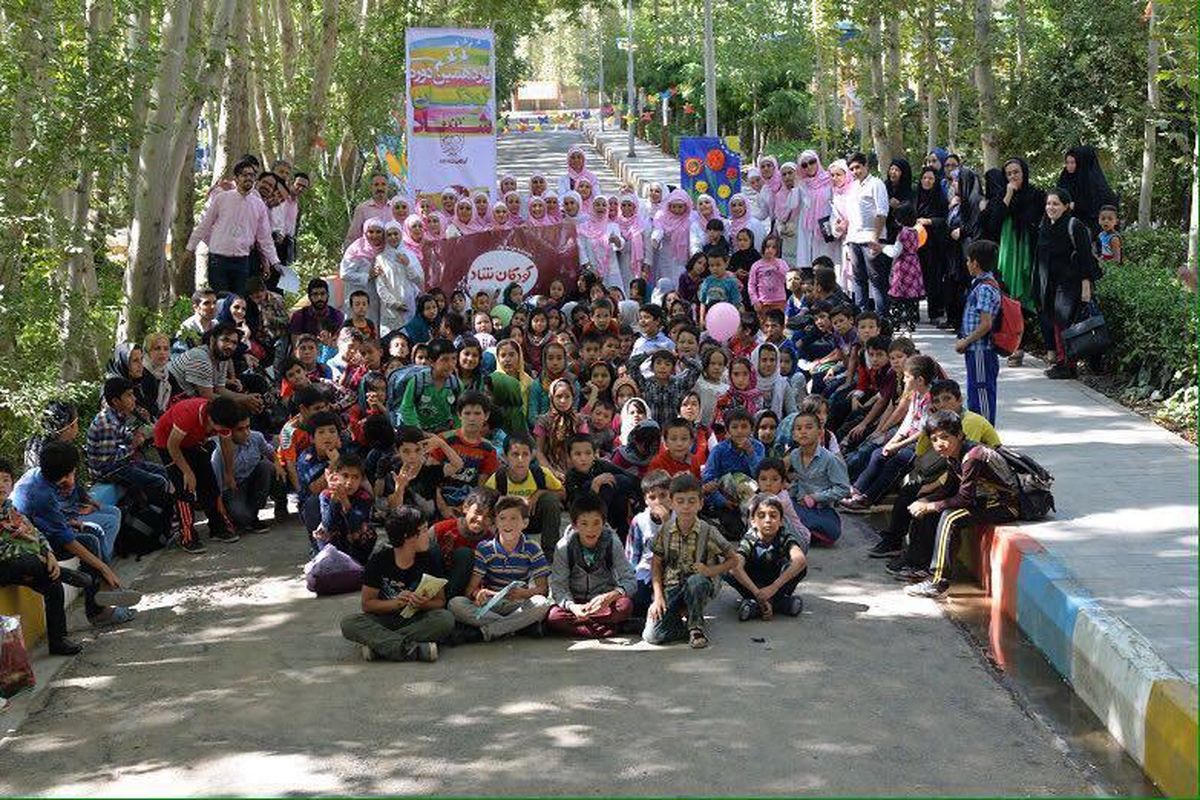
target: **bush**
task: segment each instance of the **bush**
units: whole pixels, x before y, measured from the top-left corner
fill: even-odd
[[[1138,257],[1107,268],[1104,278],[1097,283],[1097,296],[1114,342],[1110,356],[1117,372],[1134,383],[1159,389],[1165,394],[1196,382],[1197,346],[1197,313],[1196,296],[1181,285],[1174,274],[1183,260],[1175,254],[1175,243],[1181,238],[1179,232],[1145,231],[1127,238],[1128,254]]]

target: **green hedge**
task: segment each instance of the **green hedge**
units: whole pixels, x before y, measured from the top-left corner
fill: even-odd
[[[1097,283],[1097,297],[1114,342],[1109,357],[1113,368],[1132,383],[1162,390],[1165,394],[1197,382],[1197,296],[1179,282],[1175,274],[1183,262],[1185,243],[1183,235],[1177,230],[1155,229],[1124,234],[1125,259],[1121,264],[1107,266],[1104,277]]]

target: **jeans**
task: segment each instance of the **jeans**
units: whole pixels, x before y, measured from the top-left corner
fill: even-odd
[[[271,461],[262,460],[254,468],[249,476],[237,482],[236,488],[232,490],[225,489],[222,494],[232,521],[240,527],[248,527],[257,521],[259,511],[264,508],[270,494],[274,472],[274,465]],[[220,459],[220,450],[213,453],[214,470]]]
[[[632,497],[636,496],[638,489],[637,481],[632,476],[622,475],[616,475],[614,484],[602,486],[598,494],[606,508],[606,521],[617,534],[621,542],[625,542],[628,536],[630,517],[629,510]]]
[[[95,602],[95,595],[104,580],[98,571],[89,565],[81,563],[80,571],[92,577],[94,581],[92,587],[84,589],[85,611],[89,619],[101,611],[101,607]],[[75,540],[97,558],[101,558],[101,540],[99,535],[85,531],[76,534]],[[75,554],[68,551],[63,548],[55,548],[55,556],[60,560],[75,558]]]
[[[474,568],[475,552],[473,548],[461,547],[455,549],[451,554],[448,581],[445,591],[448,600],[463,594],[470,580]]]
[[[449,610],[457,621],[469,626],[479,628],[487,642],[515,632],[523,628],[536,624],[545,618],[551,607],[549,599],[541,595],[535,595],[520,601],[501,601],[480,617],[476,614],[482,606],[476,606],[473,601],[464,596],[455,597],[448,603]]]
[[[643,634],[644,641],[651,644],[663,644],[688,638],[690,629],[704,630],[704,611],[707,603],[715,597],[719,587],[711,579],[694,572],[682,583],[665,587],[666,610],[658,620],[647,619]]]
[[[0,586],[9,585],[18,585],[27,587],[43,595],[48,642],[53,645],[66,638],[67,626],[65,611],[63,586],[60,580],[52,580],[46,565],[38,555],[24,554],[15,559],[7,561],[0,561]]]
[[[811,531],[813,544],[829,546],[833,544],[841,537],[841,522],[839,514],[834,508],[826,506],[816,506],[809,508],[801,504],[796,504],[797,514],[803,524]]]
[[[851,481],[855,481],[870,462],[871,457],[883,446],[875,442],[869,440],[861,443],[852,451],[845,455],[848,475]]]
[[[231,292],[240,296],[245,296],[245,286],[251,270],[251,256],[233,256],[221,255],[210,252],[207,261],[208,279],[209,287],[215,292],[219,293],[223,291]]]
[[[369,647],[371,651],[387,660],[396,661],[411,660],[418,642],[436,642],[446,638],[454,628],[454,616],[446,609],[428,609],[419,611],[410,618],[404,618],[397,614],[372,614],[362,613],[343,617],[340,625],[343,636],[349,641]]]
[[[69,506],[66,510],[68,518],[75,517],[85,524],[85,529],[95,533],[100,547],[98,553],[102,561],[107,564],[112,561],[114,547],[121,527],[122,511],[115,506],[101,505],[98,509],[88,514],[73,514]]]
[[[910,469],[915,458],[915,450],[911,447],[904,447],[888,456],[884,454],[882,447],[871,454],[870,461],[854,483],[855,489],[874,503],[884,496],[900,477]]]
[[[849,243],[855,285],[854,290],[855,301],[864,310],[868,309],[868,299],[871,304],[870,309],[882,314],[886,313],[891,261],[883,252],[873,255],[866,243]]]
[[[548,611],[546,624],[548,629],[559,635],[583,638],[607,638],[618,634],[622,623],[629,619],[632,615],[634,604],[630,598],[622,596],[611,605],[599,612],[583,619],[577,618],[573,613],[555,605]]]

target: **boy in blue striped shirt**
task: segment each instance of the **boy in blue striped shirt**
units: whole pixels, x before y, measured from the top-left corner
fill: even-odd
[[[474,570],[463,596],[453,598],[448,606],[458,622],[481,633],[485,642],[509,635],[529,626],[536,626],[535,634],[541,632],[541,623],[550,609],[548,593],[549,564],[539,544],[526,539],[523,533],[529,519],[529,508],[524,498],[508,495],[499,498],[495,506],[496,537],[476,545]],[[510,585],[503,598],[482,614],[479,610]],[[460,639],[468,641],[473,638],[468,630]]]

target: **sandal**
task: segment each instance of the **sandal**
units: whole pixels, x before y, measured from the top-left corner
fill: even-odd
[[[707,647],[709,643],[702,629],[694,628],[689,631],[689,644],[692,649],[702,649]]]

